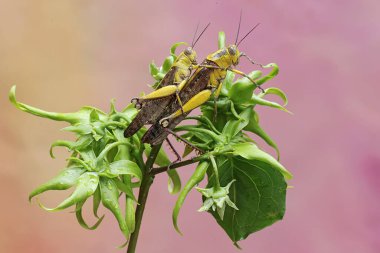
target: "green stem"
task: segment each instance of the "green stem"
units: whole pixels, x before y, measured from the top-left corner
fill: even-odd
[[[219,175],[216,162],[214,156],[212,155],[210,155],[210,158],[214,172],[215,176],[215,186],[216,190],[220,189],[221,185],[220,187]]]
[[[153,146],[145,165],[143,177],[139,191],[138,202],[139,203],[136,210],[135,219],[136,217],[135,231],[131,235],[128,247],[127,253],[135,253],[138,238],[141,225],[142,219],[150,188],[154,180],[154,176],[149,174],[152,168],[155,160],[161,147],[161,143],[160,145]]]

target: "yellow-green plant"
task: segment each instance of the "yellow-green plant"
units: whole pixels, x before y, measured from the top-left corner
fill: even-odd
[[[283,218],[285,211],[286,181],[293,176],[279,162],[279,150],[276,144],[260,126],[256,106],[268,106],[288,112],[285,108],[287,101],[286,95],[278,88],[268,88],[260,93],[255,93],[256,86],[266,83],[278,74],[279,68],[275,63],[262,66],[271,70],[264,77],[261,71],[254,71],[249,74],[250,79],[256,80],[254,85],[248,78],[235,79],[234,73],[228,72],[216,104],[218,115],[214,114],[214,102],[213,98],[201,107],[201,114],[186,118],[193,120],[191,124],[179,126],[175,131],[198,148],[205,151],[200,155],[172,165],[161,145],[151,147],[141,142],[141,138],[147,129],[143,128],[130,138],[124,138],[123,132],[138,112],[131,104],[120,111],[116,110],[112,100],[109,114],[90,106],[73,113],[57,113],[44,111],[18,101],[15,96],[16,88],[12,87],[9,94],[10,101],[20,110],[45,118],[70,123],[63,130],[72,132],[77,136],[75,141],[58,140],[53,143],[50,149],[50,155],[54,158],[53,150],[57,147],[66,147],[70,153],[66,166],[57,176],[33,190],[29,196],[29,200],[46,191],[55,190],[66,190],[75,186],[73,193],[54,208],[49,208],[40,203],[41,207],[50,212],[65,210],[73,205],[78,224],[87,229],[97,229],[105,215],[99,217],[98,210],[101,203],[114,215],[127,241],[129,253],[135,252],[141,221],[150,187],[156,175],[167,171],[169,178],[168,189],[171,194],[179,194],[172,215],[174,228],[180,233],[178,219],[180,210],[189,192],[194,188],[201,193],[203,205],[198,211],[207,211],[213,216],[235,244],[252,233],[264,228]],[[151,63],[150,74],[159,82],[176,58],[175,46],[161,68]],[[93,226],[87,225],[82,216],[82,207],[89,198],[93,200],[93,214],[98,220]],[[176,169],[192,163],[199,163],[181,191],[181,181]],[[260,149],[252,138],[247,134],[250,132],[261,138],[277,152],[277,159]],[[264,99],[267,94],[277,95],[284,101],[283,105]],[[219,48],[224,46],[224,33],[219,34]],[[203,179],[208,181],[205,189],[196,187]],[[187,156],[193,150],[188,145],[183,156]],[[133,188],[139,188],[138,198],[134,193]]]

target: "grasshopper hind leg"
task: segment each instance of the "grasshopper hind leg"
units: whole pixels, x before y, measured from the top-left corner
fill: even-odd
[[[170,170],[170,167],[174,164],[181,161],[181,158],[179,154],[174,147],[168,138],[166,138],[166,141],[168,145],[170,150],[175,154],[176,158],[176,160],[172,162],[168,165],[167,170]]]
[[[195,146],[187,140],[184,138],[180,136],[172,130],[168,128],[164,128],[167,133],[172,135],[179,140],[183,142],[190,147],[198,152],[198,153],[203,154],[206,152],[202,150]]]

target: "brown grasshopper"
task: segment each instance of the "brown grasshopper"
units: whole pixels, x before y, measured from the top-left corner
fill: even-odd
[[[133,98],[131,102],[134,103],[136,108],[140,110],[131,123],[124,132],[124,136],[127,138],[135,134],[144,124],[153,124],[159,120],[162,113],[168,105],[176,100],[180,107],[183,105],[179,93],[180,91],[188,80],[194,67],[197,66],[196,53],[193,49],[197,42],[206,30],[210,24],[210,22],[200,34],[196,40],[194,40],[198,29],[198,26],[193,38],[192,45],[181,52],[178,56],[168,72],[160,82],[158,86],[159,88],[151,93],[140,98]]]
[[[175,134],[173,130],[191,111],[209,100],[209,99],[215,91],[214,99],[216,100],[220,93],[221,89],[221,84],[226,77],[227,71],[231,71],[247,78],[262,90],[262,88],[258,85],[248,76],[242,72],[231,67],[238,65],[240,57],[247,57],[249,61],[256,65],[248,56],[238,50],[238,46],[259,24],[254,27],[238,42],[237,41],[240,28],[240,21],[238,31],[236,38],[235,44],[223,48],[207,56],[207,57],[191,76],[179,93],[180,100],[184,104],[180,105],[174,101],[168,105],[158,118],[161,120],[155,122],[144,135],[141,140],[145,143],[148,143],[152,145],[157,145],[167,138],[168,134],[173,134],[178,138],[189,144],[186,140]]]

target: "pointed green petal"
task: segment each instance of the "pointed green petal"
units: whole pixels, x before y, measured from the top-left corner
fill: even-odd
[[[40,186],[31,192],[29,196],[29,202],[35,196],[40,194],[46,191],[53,190],[65,190],[70,188],[76,184],[78,180],[78,179],[85,171],[86,170],[80,167],[70,167],[61,172],[59,175],[45,183]]]
[[[82,214],[82,207],[84,203],[84,201],[76,204],[76,217],[79,224],[84,228],[90,230],[95,230],[100,224],[105,216],[104,215],[98,219],[96,223],[92,226],[89,226],[84,220]]]
[[[73,193],[56,207],[54,208],[47,208],[41,205],[40,206],[44,209],[51,212],[58,211],[65,209],[79,202],[80,202],[84,201],[94,193],[97,187],[99,182],[99,178],[95,173],[87,172],[79,176],[77,186]]]
[[[121,212],[121,211],[118,200],[119,200],[119,192],[117,187],[116,184],[113,179],[103,178],[103,176],[100,180],[100,188],[102,201],[103,205],[113,213],[119,224],[119,227],[121,231],[122,231],[127,239],[130,233],[125,220]]]

